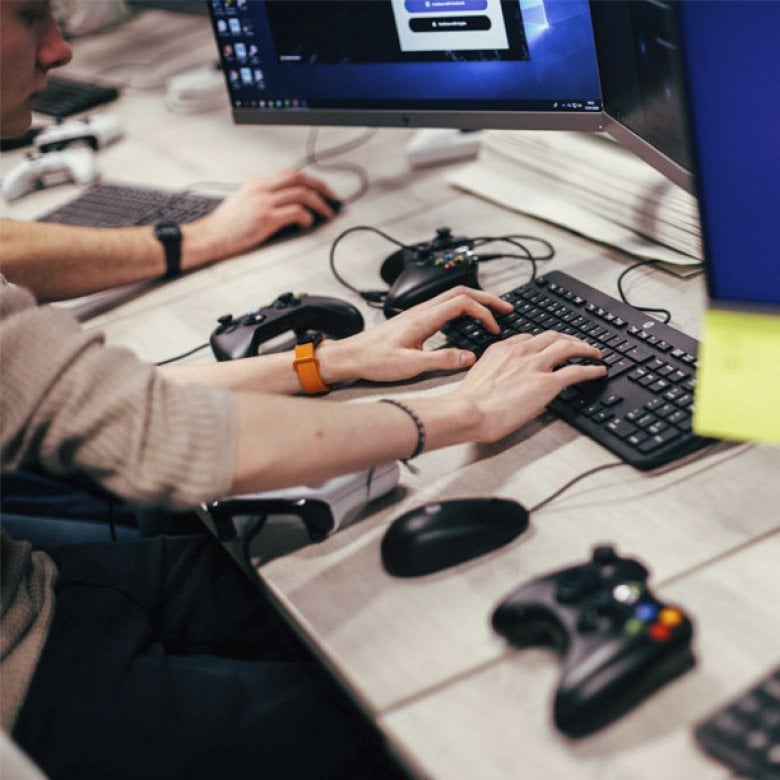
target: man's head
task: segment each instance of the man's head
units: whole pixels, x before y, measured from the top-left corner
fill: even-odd
[[[52,68],[64,65],[71,59],[72,53],[70,47],[65,41],[53,16],[49,0],[0,0],[0,137],[13,137],[21,134],[31,125],[31,110],[37,96],[45,88],[47,72]]]

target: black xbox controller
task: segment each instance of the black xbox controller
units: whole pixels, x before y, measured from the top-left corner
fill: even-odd
[[[288,292],[281,295],[270,305],[257,308],[238,318],[234,318],[230,313],[217,318],[219,324],[210,337],[210,344],[217,360],[222,361],[258,355],[258,348],[264,342],[288,331],[293,331],[298,337],[309,331],[320,331],[333,338],[347,337],[363,330],[364,322],[359,310],[349,303],[335,298],[320,296],[296,295]]]
[[[627,711],[647,695],[694,664],[690,646],[693,630],[690,620],[678,607],[665,604],[655,598],[646,585],[648,570],[636,560],[619,557],[611,546],[595,547],[591,562],[557,571],[521,586],[507,597],[494,611],[491,621],[495,630],[517,646],[550,644],[563,655],[563,667],[553,709],[554,722],[561,731],[571,737],[584,736],[602,727]]]
[[[383,300],[383,309],[386,317],[390,317],[457,285],[464,285],[479,289],[477,274],[478,258],[473,252],[473,242],[465,237],[453,237],[449,228],[439,228],[433,241],[420,243],[397,250],[385,260],[380,271],[381,278],[391,286]]]

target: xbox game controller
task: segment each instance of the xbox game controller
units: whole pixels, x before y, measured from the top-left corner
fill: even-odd
[[[90,184],[97,176],[94,152],[88,148],[73,148],[28,157],[13,168],[3,177],[1,191],[5,199],[9,201],[19,198],[33,190],[43,188],[51,184],[63,181],[72,181],[79,184]]]
[[[680,608],[659,601],[647,587],[648,570],[637,560],[619,557],[610,545],[595,548],[590,562],[556,571],[516,588],[494,611],[492,621],[493,628],[512,644],[521,647],[540,644],[552,645],[563,655],[563,666],[553,708],[553,719],[559,730],[571,737],[584,736],[613,721],[661,685],[690,668],[695,663],[690,648],[693,631],[691,621]]]
[[[381,466],[336,477],[320,483],[232,497],[215,502],[205,507],[213,521],[217,535],[223,542],[241,537],[248,541],[263,525],[267,517],[290,517],[297,521],[303,521],[311,541],[320,541],[351,523],[369,502],[390,492],[399,483],[400,471],[398,463],[394,461]],[[256,518],[262,518],[259,524]]]
[[[35,146],[41,152],[46,152],[62,150],[70,146],[85,145],[95,151],[120,138],[124,135],[124,122],[118,115],[106,114],[99,114],[85,119],[69,120],[50,125],[42,130],[35,138]]]
[[[364,327],[363,318],[358,309],[351,304],[339,299],[321,296],[298,295],[288,292],[281,295],[270,305],[254,309],[236,319],[230,313],[218,318],[218,326],[210,336],[210,344],[217,360],[222,361],[257,355],[261,344],[288,331],[292,331],[299,337],[310,331],[319,331],[333,338],[343,338],[362,331]]]
[[[391,286],[383,300],[383,310],[387,318],[458,285],[463,285],[479,289],[477,274],[478,258],[473,251],[473,242],[465,237],[453,237],[449,228],[439,228],[433,240],[405,247],[391,254],[383,263],[380,273],[383,280]]]

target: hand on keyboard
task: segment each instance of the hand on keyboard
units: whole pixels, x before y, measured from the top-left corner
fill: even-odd
[[[536,335],[522,334],[502,339],[486,349],[478,362],[468,373],[456,392],[481,407],[492,422],[479,439],[485,442],[496,441],[536,417],[566,386],[600,378],[606,374],[606,368],[597,362],[601,356],[599,350],[576,337],[551,331],[545,331]],[[585,359],[584,364],[568,363],[573,359]]]
[[[497,336],[487,332],[479,323],[466,319],[454,321],[443,329],[451,345],[481,353],[493,342],[519,333],[534,335],[550,330],[580,338],[599,348],[606,373],[599,381],[565,388],[550,404],[551,410],[635,467],[648,469],[670,462],[711,442],[692,433],[692,412],[695,377],[697,341],[673,328],[648,317],[645,313],[611,297],[564,273],[553,272],[501,296],[513,304],[514,310],[500,318],[501,334]],[[585,356],[571,356],[576,360],[589,359]]]

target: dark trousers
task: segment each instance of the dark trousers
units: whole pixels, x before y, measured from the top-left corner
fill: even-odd
[[[53,554],[59,570],[54,621],[13,736],[51,778],[272,778],[391,777],[398,771],[384,757],[375,736],[322,672],[312,665],[257,589],[211,536],[200,535],[64,546]]]
[[[14,538],[30,541],[36,549],[49,551],[63,544],[120,540],[163,534],[186,534],[206,531],[199,519],[191,512],[176,513],[134,506],[78,476],[53,477],[35,466],[28,466],[15,472],[7,472],[0,474],[0,506],[4,528]]]

